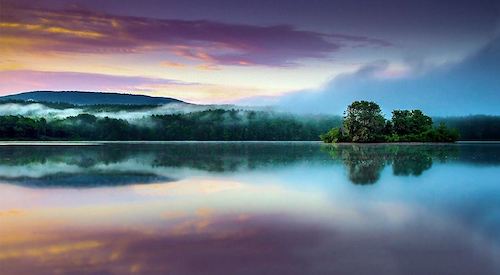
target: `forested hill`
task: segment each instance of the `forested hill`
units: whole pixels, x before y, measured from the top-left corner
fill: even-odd
[[[160,105],[172,103],[186,103],[184,102],[173,98],[163,97],[153,97],[149,96],[132,94],[110,93],[93,92],[71,91],[33,91],[0,97],[0,100],[17,100],[41,102],[66,103],[77,105],[101,105],[105,104],[122,105]]]

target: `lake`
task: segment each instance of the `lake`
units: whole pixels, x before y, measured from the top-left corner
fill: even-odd
[[[0,274],[250,274],[301,274],[500,274],[500,144],[472,143],[440,145],[326,145],[314,142],[221,143],[171,142],[167,143],[101,143],[51,144],[7,143],[0,146]]]

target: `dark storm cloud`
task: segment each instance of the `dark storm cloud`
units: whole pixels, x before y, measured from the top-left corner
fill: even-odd
[[[281,25],[265,26],[221,23],[216,21],[200,20],[191,21],[183,20],[154,19],[142,17],[118,16],[77,8],[58,10],[23,8],[9,6],[10,12],[4,13],[0,26],[1,35],[19,38],[36,39],[44,41],[31,50],[96,53],[127,53],[155,51],[167,51],[186,58],[218,65],[257,65],[284,66],[293,64],[300,59],[309,58],[324,58],[344,47],[367,46],[390,46],[389,42],[369,37],[340,34],[329,34],[299,30],[289,25]]]

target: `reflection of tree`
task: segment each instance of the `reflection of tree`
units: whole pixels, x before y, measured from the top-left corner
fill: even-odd
[[[390,165],[395,176],[419,176],[431,167],[434,163],[455,160],[477,164],[499,165],[500,161],[500,146],[476,145],[431,145],[365,144],[349,145],[345,144],[327,145],[320,145],[313,143],[170,143],[168,144],[141,144],[137,145],[117,144],[108,144],[100,146],[12,146],[0,147],[0,165],[6,171],[12,172],[21,166],[19,178],[25,176],[34,166],[42,170],[44,175],[53,176],[57,173],[65,173],[58,175],[59,182],[67,182],[62,177],[68,178],[77,176],[90,181],[90,175],[101,175],[98,181],[111,185],[115,183],[128,184],[128,181],[119,178],[128,178],[141,183],[172,177],[171,173],[178,169],[192,169],[206,171],[213,173],[224,173],[258,169],[282,167],[305,162],[311,164],[340,163],[344,165],[350,181],[356,184],[373,184],[379,180],[383,167]],[[33,183],[34,177],[23,179]],[[7,176],[0,173],[0,177],[7,181]],[[76,169],[66,170],[68,165]],[[325,149],[331,157],[324,154]]]
[[[380,177],[380,173],[385,165],[385,155],[380,153],[379,146],[369,146],[347,145],[345,146],[339,146],[331,147],[329,153],[333,158],[342,160],[347,169],[349,180],[355,184],[374,184]]]
[[[411,152],[407,152],[408,150],[402,150],[399,148],[394,155],[393,160],[392,166],[394,175],[403,176],[407,176],[411,175],[415,176],[419,176],[426,170],[430,169],[433,163],[433,157],[430,151],[420,150],[409,150]]]
[[[376,159],[365,159],[367,160],[362,160],[348,161],[347,167],[348,167],[349,178],[353,183],[358,184],[372,184],[376,182],[380,177],[380,172],[385,164]]]
[[[399,176],[419,176],[425,171],[431,168],[434,158],[444,162],[457,154],[457,147],[449,146],[423,145],[336,145],[329,146],[327,150],[333,159],[341,160],[344,164],[347,170],[350,181],[355,184],[373,184],[379,180],[382,169],[387,165],[392,165],[393,174]]]

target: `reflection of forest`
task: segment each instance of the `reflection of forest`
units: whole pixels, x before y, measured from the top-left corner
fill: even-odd
[[[0,180],[7,182],[32,186],[75,186],[86,187],[104,185],[117,185],[143,183],[164,182],[174,180],[178,175],[170,175],[177,169],[192,169],[217,173],[232,172],[269,167],[285,166],[300,161],[311,161],[328,158],[325,154],[320,151],[317,143],[284,143],[180,143],[158,144],[106,144],[98,146],[16,146],[0,147]],[[35,173],[26,171],[27,167],[37,167],[39,171]]]
[[[215,172],[235,171],[241,169],[253,169],[263,166],[285,165],[299,161],[324,159],[325,155],[319,150],[320,146],[316,143],[303,142],[293,143],[289,142],[265,143],[251,142],[245,143],[231,142],[215,143],[211,142],[191,143],[181,143],[155,144],[106,144],[98,146],[16,146],[0,147],[0,165],[25,165],[38,163],[55,162],[76,165],[80,167],[91,167],[100,164],[107,165],[132,160],[156,167],[190,168]]]
[[[384,167],[389,164],[397,176],[419,176],[427,170],[436,162],[458,161],[478,165],[500,165],[500,145],[491,144],[487,145],[474,144],[450,145],[405,145],[389,144],[367,145],[349,145],[345,144],[327,145],[316,143],[260,143],[256,142],[244,143],[178,143],[162,144],[107,144],[96,146],[0,146],[0,181],[35,186],[64,186],[69,184],[80,186],[108,185],[162,182],[178,179],[180,175],[173,175],[183,169],[192,169],[214,173],[226,173],[257,169],[284,167],[298,163],[306,163],[310,165],[328,165],[343,164],[349,176],[350,181],[356,184],[369,184],[377,182]]]
[[[397,176],[418,176],[430,168],[435,160],[443,162],[458,157],[459,150],[457,146],[448,146],[444,145],[440,146],[432,145],[339,145],[330,147],[327,150],[332,158],[341,160],[344,164],[347,170],[350,181],[356,184],[373,184],[379,180],[381,172],[386,165],[391,165],[393,170],[393,174]]]

